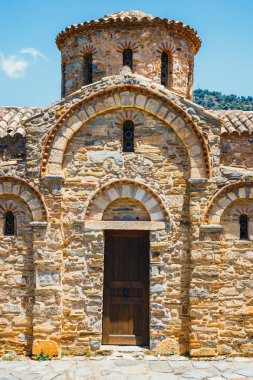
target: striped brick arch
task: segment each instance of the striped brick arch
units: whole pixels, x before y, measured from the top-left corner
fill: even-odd
[[[72,105],[61,117],[46,137],[41,164],[41,175],[62,175],[62,165],[65,151],[69,142],[77,131],[86,123],[103,114],[117,110],[125,111],[125,112],[136,109],[143,111],[172,128],[184,145],[188,153],[191,170],[190,178],[209,178],[211,175],[211,161],[209,149],[202,133],[187,113],[176,104],[169,99],[156,93],[151,89],[141,89],[137,86],[122,85],[99,91],[94,95],[86,97],[79,102]]]
[[[148,187],[143,184],[140,184],[134,181],[126,180],[118,180],[105,185],[94,194],[89,201],[89,205],[86,212],[85,220],[99,221],[103,221],[103,216],[105,211],[111,203],[118,199],[122,198],[126,198],[136,200],[142,204],[149,214],[151,221],[164,221],[169,220],[169,216],[160,198]]]
[[[0,210],[2,213],[7,210],[13,211],[17,211],[14,205],[13,201],[8,202],[8,197],[13,200],[14,199],[20,200],[27,205],[32,215],[33,221],[43,222],[48,220],[47,211],[44,201],[39,191],[35,189],[32,185],[28,184],[25,180],[15,177],[7,176],[2,176],[0,179],[0,202],[2,206]],[[3,209],[6,208],[6,210]]]
[[[221,218],[225,210],[234,202],[238,200],[251,199],[253,200],[253,180],[248,182],[238,182],[228,185],[224,187],[215,194],[211,199],[205,213],[204,220],[204,224],[220,224]]]

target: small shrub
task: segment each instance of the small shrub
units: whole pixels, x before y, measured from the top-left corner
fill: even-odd
[[[16,360],[16,355],[12,354],[6,354],[2,355],[2,360],[5,361],[11,361]]]
[[[36,360],[37,360],[41,362],[44,361],[51,360],[51,356],[48,355],[43,353],[43,351],[42,351],[37,355]]]
[[[96,355],[95,352],[93,352],[89,350],[88,350],[84,352],[84,356],[89,357],[87,358],[92,357]]]
[[[100,351],[96,351],[96,355],[107,356],[108,356],[112,355],[113,351],[111,350],[98,350]]]
[[[167,356],[171,356],[175,355],[175,352],[173,351],[169,351],[164,355]]]

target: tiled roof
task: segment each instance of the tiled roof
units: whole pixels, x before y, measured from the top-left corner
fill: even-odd
[[[0,107],[0,138],[10,135],[12,137],[18,134],[24,137],[26,133],[25,129],[23,125],[23,122],[38,112],[42,111],[42,108],[30,107],[25,108],[19,107]]]
[[[217,117],[223,120],[224,124],[224,125],[221,130],[222,135],[223,134],[235,134],[239,135],[246,134],[252,134],[253,132],[253,111],[231,110],[220,110],[216,111],[211,111],[211,113],[215,115]]]
[[[201,41],[195,29],[194,29],[189,26],[184,24],[180,21],[170,20],[166,18],[155,17],[150,14],[147,14],[141,11],[131,10],[127,10],[115,13],[114,13],[95,20],[88,21],[80,24],[75,24],[68,27],[57,35],[56,39],[56,43],[59,49],[61,49],[62,45],[66,39],[72,36],[97,27],[106,27],[107,25],[127,23],[138,24],[144,23],[149,24],[160,25],[164,27],[169,27],[173,32],[177,31],[181,34],[185,34],[190,39],[193,44],[195,48],[195,53],[198,51],[201,45]]]
[[[134,10],[125,10],[123,11],[114,13],[107,15],[106,15],[102,18],[105,20],[111,19],[109,18],[115,19],[115,20],[120,18],[121,19],[123,20],[127,18],[131,19],[135,18],[136,19],[141,20],[144,18],[150,19],[148,20],[154,19],[154,16],[150,14],[148,14],[142,11]]]

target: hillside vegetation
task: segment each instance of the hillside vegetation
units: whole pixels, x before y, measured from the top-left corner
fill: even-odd
[[[242,96],[237,96],[233,94],[227,95],[222,94],[221,92],[198,89],[194,91],[193,101],[198,104],[208,109],[217,110],[221,109],[226,110],[231,110],[236,109],[240,110],[249,111],[253,110],[253,97],[251,96],[246,97]]]

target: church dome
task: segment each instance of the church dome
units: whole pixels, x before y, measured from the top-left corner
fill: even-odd
[[[128,66],[134,74],[145,76],[154,82],[162,85],[168,89],[178,93],[189,99],[192,98],[194,57],[200,47],[201,43],[196,31],[181,22],[158,17],[138,10],[125,10],[107,15],[103,17],[70,26],[57,35],[56,42],[61,53],[62,65],[62,98],[76,91],[83,86],[99,81],[105,77],[120,74],[123,66]]]
[[[86,31],[94,28],[101,27],[111,26],[111,24],[134,23],[141,24],[145,25],[147,23],[150,25],[167,27],[170,30],[180,35],[185,35],[191,42],[194,46],[194,51],[196,55],[201,45],[201,41],[198,35],[196,30],[185,24],[179,21],[171,20],[165,18],[155,17],[142,11],[136,10],[126,10],[110,14],[98,19],[94,20],[87,21],[83,23],[79,24],[74,24],[68,27],[57,35],[56,40],[57,45],[60,50],[67,39],[74,35],[78,35]]]

